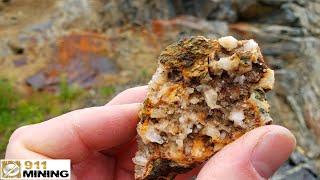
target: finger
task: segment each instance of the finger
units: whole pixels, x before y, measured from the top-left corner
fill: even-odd
[[[100,153],[95,152],[90,155],[87,159],[77,164],[73,164],[72,167],[72,171],[75,175],[76,173],[77,180],[87,180],[90,176],[90,179],[96,180],[101,179],[106,180],[110,179],[114,179],[115,165],[116,160],[112,157],[107,156],[103,155]]]
[[[134,178],[134,174],[126,171],[122,169],[120,169],[115,176],[116,176],[115,179],[120,180],[133,180]]]
[[[258,128],[249,132],[234,142],[228,145],[209,160],[201,170],[198,176],[198,180],[213,179],[262,179],[269,178],[281,165],[289,156],[294,149],[295,145],[295,138],[287,129],[280,126],[272,125]]]
[[[39,154],[28,149],[24,147],[24,145],[20,142],[16,142],[14,143],[9,143],[8,148],[7,147],[5,158],[8,159],[23,159],[27,157],[31,159],[50,159],[50,158],[44,155]],[[19,150],[19,153],[16,153],[12,150]]]
[[[128,89],[122,92],[115,97],[108,103],[105,105],[116,105],[132,103],[143,102],[144,98],[145,99],[147,92],[147,86],[138,86],[140,87],[136,87]],[[120,150],[126,147],[127,145],[128,144],[123,144],[116,147],[110,149],[102,150],[101,153],[108,155],[114,155]]]
[[[135,141],[131,141],[131,142],[126,144],[126,146],[122,146],[120,150],[119,148],[117,155],[116,153],[117,159],[117,168],[115,169],[120,170],[116,173],[122,175],[125,174],[134,174],[134,164],[132,160],[134,157],[137,150],[137,146],[136,139]],[[195,177],[199,172],[202,166],[201,164],[200,166],[199,166],[184,174],[181,174],[176,177],[175,180],[179,180],[192,179],[192,177]]]
[[[128,89],[122,92],[115,97],[108,103],[105,105],[117,105],[122,104],[137,103],[141,103],[145,99],[147,92],[147,86],[138,86],[140,87],[136,87]]]
[[[116,167],[115,175],[115,179],[123,180],[127,179],[129,180],[134,179],[134,165],[132,159],[134,157],[137,150],[137,144],[135,139],[129,143],[126,144],[121,146],[121,148],[118,148],[118,151],[116,155],[117,162]]]
[[[97,151],[110,148],[129,141],[136,135],[137,114],[140,104],[129,104],[125,105],[118,105],[97,107],[78,110],[69,113],[44,122],[26,127],[15,132],[10,141],[7,152],[8,156],[13,157],[20,157],[23,150],[26,149],[44,156],[51,158],[71,159],[74,162],[79,162],[85,158],[93,151]],[[14,147],[21,143],[25,149],[15,149]],[[28,153],[22,155],[28,157]]]
[[[126,146],[122,146],[117,153],[117,168],[119,169],[123,169],[127,172],[131,172],[133,175],[134,171],[134,164],[132,160],[134,157],[137,151],[137,144],[136,140],[129,142],[128,144],[127,142]]]

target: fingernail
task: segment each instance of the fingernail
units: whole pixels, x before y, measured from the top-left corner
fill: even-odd
[[[295,145],[295,138],[288,130],[284,129],[276,132],[269,132],[265,134],[254,148],[251,158],[251,162],[256,171],[260,174],[261,177],[267,178],[271,177],[276,170],[286,161],[294,149]]]

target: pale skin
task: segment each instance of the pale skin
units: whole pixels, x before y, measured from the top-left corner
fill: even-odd
[[[49,120],[41,123],[27,126],[17,129],[11,137],[7,148],[6,155],[6,159],[71,159],[72,165],[72,179],[79,179],[104,180],[114,179],[119,180],[134,179],[134,166],[132,159],[137,149],[135,138],[136,136],[136,127],[138,120],[138,110],[146,95],[146,86],[129,89],[119,94],[104,106],[88,108],[74,111]],[[250,131],[234,142],[228,145],[210,159],[202,166],[196,168],[190,172],[179,176],[175,179],[188,179],[193,176],[197,175],[197,179],[201,180],[210,179],[268,179],[281,165],[289,156],[294,149],[296,142],[294,136],[286,128],[275,125],[269,125]]]

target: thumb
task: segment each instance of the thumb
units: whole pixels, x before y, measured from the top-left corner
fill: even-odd
[[[198,180],[215,179],[262,179],[269,178],[288,158],[295,147],[296,142],[294,137],[290,132],[290,131],[283,127],[274,125],[265,126],[252,130],[234,142],[228,145],[209,160],[201,170],[198,176]]]

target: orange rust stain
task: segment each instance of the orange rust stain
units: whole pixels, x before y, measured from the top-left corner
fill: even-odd
[[[232,135],[232,139],[234,140],[239,138],[240,137],[245,133],[243,132],[234,132]]]
[[[90,54],[95,54],[107,51],[106,45],[107,37],[103,36],[103,35],[95,33],[72,33],[72,34],[62,37],[58,42],[57,55],[58,59],[58,63],[64,66],[68,65],[72,59],[73,58],[77,55]]]
[[[173,161],[183,164],[188,164],[188,161],[185,154],[184,155],[183,150],[179,149],[173,149],[172,153],[171,151],[170,154],[170,155]]]
[[[164,33],[164,29],[163,25],[164,26],[161,20],[155,20],[153,21],[152,22],[152,29],[154,33],[158,36],[162,36]]]
[[[211,156],[213,152],[212,151],[210,148],[206,147],[205,142],[199,137],[198,137],[194,139],[192,148],[191,153],[193,159],[199,162],[200,162],[206,159]]]
[[[162,95],[161,100],[163,101],[172,103],[172,102],[176,101],[178,92],[181,91],[182,86],[178,84],[174,85],[173,86],[168,88],[166,92]]]
[[[153,33],[146,29],[142,29],[141,31],[141,35],[148,41],[146,42],[150,44],[150,46],[157,48],[159,48],[159,44],[158,40],[159,36],[158,35]]]
[[[204,126],[206,118],[206,113],[202,112],[198,112],[197,114],[199,118],[198,122],[199,121],[202,125],[203,124]]]
[[[48,75],[47,73],[48,77],[56,77],[60,74],[59,73],[56,69],[51,69],[48,73]]]
[[[141,126],[140,130],[141,134],[145,134],[148,129],[149,125],[149,122],[148,121],[144,121],[144,122]]]
[[[165,32],[165,30],[169,30],[167,29],[176,25],[176,21],[174,19],[172,20],[153,20],[151,24],[152,24],[152,28],[153,32],[154,33],[159,36],[162,36]]]

